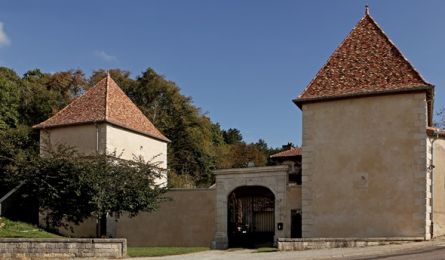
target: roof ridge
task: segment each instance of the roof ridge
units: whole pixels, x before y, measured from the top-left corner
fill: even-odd
[[[307,90],[312,86],[312,84],[318,77],[323,71],[323,70],[329,63],[337,51],[338,50],[342,47],[349,38],[349,37],[352,33],[364,19],[368,16],[369,16],[369,13],[365,13],[365,14],[356,24],[350,31],[347,35],[335,49],[328,58],[327,60],[322,67],[318,71],[306,87],[296,99],[297,99],[301,98],[306,91]]]
[[[397,46],[388,36],[383,29],[372,16],[368,13],[364,16],[368,16],[369,17],[371,22],[379,29],[379,31],[386,39],[398,53],[411,67],[412,69],[417,75],[423,81],[427,84],[428,84],[432,86],[434,84],[432,84],[425,79],[422,75],[415,67],[405,56],[400,50]]]
[[[108,120],[109,116],[108,113],[109,109],[108,107],[109,103],[108,100],[109,86],[110,78],[111,78],[108,70],[107,72],[106,80],[105,91],[105,120]]]

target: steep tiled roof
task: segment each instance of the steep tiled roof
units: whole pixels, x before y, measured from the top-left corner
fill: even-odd
[[[380,94],[419,91],[427,91],[431,97],[434,86],[425,81],[419,73],[414,68],[385,34],[370,15],[367,11],[365,14],[349,34],[334,52],[325,64],[306,88],[294,101],[299,106],[306,102],[314,102],[326,100]]]
[[[272,155],[270,155],[270,158],[274,158],[289,157],[299,156],[302,155],[302,149],[299,147],[291,147],[290,149],[282,151]]]
[[[95,86],[91,88],[82,95],[74,100],[68,105],[53,116],[40,124],[33,126],[33,128],[48,128],[80,124],[106,122],[164,141],[169,141],[150,121],[128,97],[120,88],[112,78],[108,75],[107,77],[98,82]]]

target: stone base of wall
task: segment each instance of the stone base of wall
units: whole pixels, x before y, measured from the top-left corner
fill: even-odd
[[[118,258],[122,258],[126,256],[127,252],[127,243],[126,239],[73,239],[69,238],[51,239],[10,238],[2,238],[0,241],[0,259],[41,259],[45,258],[60,259],[72,258],[95,257]]]
[[[278,249],[281,251],[299,251],[313,249],[338,248],[353,247],[359,247],[372,246],[392,244],[397,244],[420,241],[424,241],[424,238],[420,237],[405,237],[401,238],[302,238],[298,239],[288,238],[278,238]]]

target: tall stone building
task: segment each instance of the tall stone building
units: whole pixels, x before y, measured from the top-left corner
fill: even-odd
[[[304,238],[325,237],[405,237],[430,239],[432,235],[441,235],[443,231],[437,230],[433,233],[433,220],[436,214],[443,215],[440,210],[432,212],[432,188],[436,189],[436,194],[442,201],[445,194],[443,186],[433,187],[432,165],[430,161],[431,152],[426,130],[432,126],[434,87],[420,75],[391,41],[366,10],[365,14],[328,60],[302,93],[294,101],[303,112],[302,194],[302,233]],[[436,167],[436,171],[442,175],[444,169]],[[444,145],[442,140],[435,145]]]

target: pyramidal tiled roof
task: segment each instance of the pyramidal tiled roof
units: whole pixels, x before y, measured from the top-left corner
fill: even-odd
[[[98,82],[95,86],[91,88],[82,95],[75,99],[67,106],[45,121],[32,127],[34,128],[48,128],[80,124],[106,122],[167,142],[169,141],[150,121],[129,98],[108,74],[107,77]]]
[[[299,156],[302,155],[302,151],[301,147],[291,147],[290,149],[286,150],[270,155],[270,158],[274,158],[289,157]]]
[[[330,57],[327,62],[316,75],[303,92],[293,101],[299,106],[306,102],[315,102],[325,100],[361,96],[392,93],[416,91],[427,91],[432,97],[433,85],[425,81],[391,41],[368,13],[367,8],[365,14]]]

